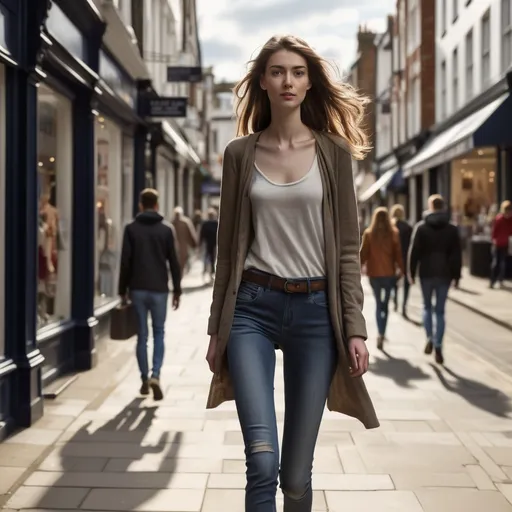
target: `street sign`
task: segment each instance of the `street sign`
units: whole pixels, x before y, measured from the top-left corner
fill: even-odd
[[[170,66],[167,66],[167,82],[183,82],[196,83],[202,81],[202,67]]]
[[[154,99],[149,99],[148,102],[147,116],[152,117],[187,117],[187,109],[188,97],[161,97]]]

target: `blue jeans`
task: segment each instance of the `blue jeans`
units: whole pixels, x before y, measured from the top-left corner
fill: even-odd
[[[439,278],[423,278],[421,281],[421,287],[424,305],[423,310],[423,322],[427,338],[433,342],[434,347],[441,348],[445,330],[445,308],[450,285],[450,280]],[[432,306],[432,300],[434,293],[436,297],[435,307]],[[435,334],[433,326],[433,314],[435,314]]]
[[[138,335],[136,353],[139,369],[143,380],[148,379],[149,371],[147,350],[148,334],[148,311],[151,315],[154,343],[153,352],[153,360],[152,377],[159,378],[164,356],[164,329],[167,312],[167,307],[168,293],[164,293],[141,290],[133,290],[130,294],[132,302],[136,310],[138,323]]]
[[[508,247],[500,247],[492,246],[492,253],[491,276],[490,283],[493,287],[498,280],[502,283],[505,279],[506,270],[508,254]]]
[[[395,276],[388,276],[384,277],[370,277],[370,282],[376,301],[376,321],[379,335],[384,336],[386,331],[388,316],[389,302],[392,289],[395,287],[397,279]]]
[[[402,279],[403,296],[402,311],[405,315],[407,305],[410,287],[410,283],[405,275]],[[399,281],[397,278],[393,287],[393,296],[395,308],[398,308],[398,297]]]
[[[327,395],[337,362],[337,350],[329,313],[326,292],[321,291],[301,294],[292,294],[268,289],[252,283],[242,282],[239,288],[233,322],[227,350],[230,377],[233,383],[236,405],[244,440],[246,460],[246,489],[245,512],[275,512],[278,475],[284,495],[284,512],[310,512],[312,507],[311,479],[314,450]],[[279,448],[274,397],[275,343],[283,350],[285,409],[281,464],[279,464]]]

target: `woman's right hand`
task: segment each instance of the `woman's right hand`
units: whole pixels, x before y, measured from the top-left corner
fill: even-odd
[[[217,334],[214,334],[210,336],[210,340],[207,352],[206,359],[209,365],[210,371],[215,374],[215,367],[216,351],[218,338]]]

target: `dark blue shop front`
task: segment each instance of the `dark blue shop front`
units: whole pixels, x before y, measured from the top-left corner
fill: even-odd
[[[144,156],[148,128],[137,112],[139,90],[136,78],[129,75],[102,44],[106,24],[92,4],[85,0],[0,0],[0,159],[0,192],[5,205],[5,215],[0,216],[0,241],[5,248],[0,263],[0,281],[6,284],[0,291],[0,323],[6,327],[0,337],[0,440],[15,428],[29,426],[43,414],[43,396],[53,397],[75,371],[90,369],[95,364],[103,336],[108,332],[110,313],[117,304],[116,288],[120,247],[124,225],[132,218],[136,198],[144,183]]]

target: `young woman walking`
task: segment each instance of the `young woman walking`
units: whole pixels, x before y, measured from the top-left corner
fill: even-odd
[[[406,275],[398,229],[392,225],[387,208],[380,207],[374,211],[370,227],[364,231],[360,255],[361,264],[366,266],[366,270],[376,301],[376,319],[378,330],[377,348],[382,349],[385,337],[388,315],[389,303],[391,292],[399,278]]]
[[[224,154],[218,238],[218,257],[208,332],[211,336],[206,359],[214,374],[207,406],[212,409],[227,400],[235,399],[245,445],[247,476],[245,512],[275,512],[278,476],[284,493],[284,512],[310,512],[312,507],[311,473],[314,450],[326,399],[328,408],[358,418],[368,429],[380,425],[361,377],[368,369],[367,330],[362,312],[363,298],[359,259],[359,227],[352,171],[352,157],[362,159],[368,150],[368,139],[361,127],[365,102],[349,85],[338,83],[330,76],[325,62],[303,41],[292,36],[269,39],[236,89],[239,137],[229,143]],[[285,398],[285,413],[281,462],[274,399],[275,347],[283,351]]]

